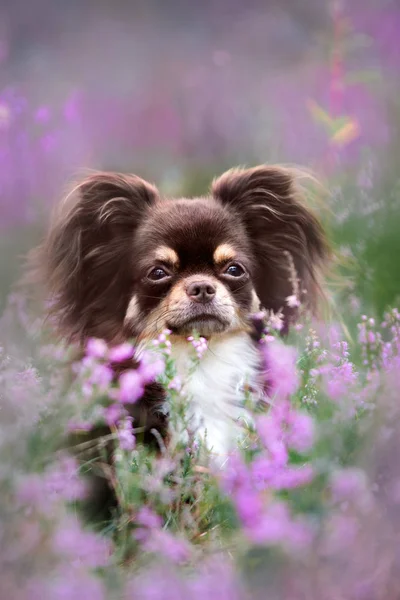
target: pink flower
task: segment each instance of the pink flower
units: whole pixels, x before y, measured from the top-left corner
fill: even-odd
[[[352,516],[341,514],[332,514],[327,521],[327,531],[325,535],[323,550],[327,554],[333,554],[340,553],[348,549],[350,545],[354,543],[360,528],[360,524],[357,519]]]
[[[111,369],[107,366],[102,364],[95,364],[92,369],[88,381],[89,384],[95,385],[99,387],[103,391],[107,390],[109,386],[113,379],[113,373]]]
[[[170,560],[175,563],[182,563],[188,560],[190,553],[190,546],[188,542],[175,536],[171,533],[165,530],[157,529],[153,529],[143,545],[144,549],[149,552],[161,554]]]
[[[73,433],[78,432],[86,432],[90,431],[93,427],[93,423],[89,421],[71,419],[68,423],[67,427],[69,432]]]
[[[118,430],[117,432],[119,445],[121,449],[127,451],[131,451],[135,448],[136,440],[132,430],[132,417],[125,417],[119,424]]]
[[[121,344],[110,349],[109,358],[110,362],[118,363],[123,362],[132,358],[134,354],[134,348],[130,343],[126,342]]]
[[[182,389],[182,382],[179,376],[175,376],[170,382],[168,386],[168,388],[174,390],[178,392]]]
[[[367,494],[368,490],[366,474],[361,469],[355,468],[347,468],[345,469],[338,470],[331,475],[331,486],[332,496],[335,502],[349,501],[358,501]]]
[[[107,424],[111,426],[115,425],[124,415],[126,411],[124,409],[120,404],[113,404],[104,409],[104,418]]]
[[[259,524],[262,516],[263,508],[263,503],[259,492],[251,488],[242,488],[234,492],[234,503],[240,520],[244,527],[250,528],[257,527]]]
[[[47,512],[53,504],[59,501],[63,501],[70,502],[84,498],[86,491],[86,485],[79,475],[79,468],[75,459],[71,456],[65,455],[60,460],[50,467],[42,474],[31,474],[23,477],[16,489],[16,497],[20,503],[32,507],[42,512]]]
[[[299,377],[296,369],[297,353],[296,349],[284,344],[276,339],[272,342],[262,346],[264,354],[265,367],[266,367],[265,375],[267,383],[269,387],[269,395],[272,397],[278,397],[284,399],[293,394],[297,391],[299,384]]]
[[[287,306],[291,308],[295,308],[300,306],[300,302],[297,297],[296,295],[291,295],[286,298],[286,302]]]
[[[108,350],[107,344],[103,340],[95,338],[90,338],[87,343],[86,348],[86,356],[93,358],[104,358],[107,356]]]
[[[136,518],[136,522],[140,525],[144,527],[151,528],[162,528],[162,520],[160,516],[147,506],[143,506],[138,512]]]
[[[56,531],[52,541],[53,547],[57,554],[63,555],[78,563],[90,568],[103,567],[107,565],[111,551],[111,544],[106,538],[81,528],[78,521],[71,516],[68,516]]]
[[[297,411],[291,410],[288,416],[288,423],[287,442],[288,446],[300,453],[303,453],[309,451],[313,445],[315,432],[313,419],[308,415]]]
[[[143,380],[146,384],[151,383],[157,379],[165,370],[165,362],[163,358],[159,355],[151,352],[145,352],[140,363],[138,371]]]
[[[290,514],[287,505],[283,502],[277,501],[267,507],[256,527],[246,528],[246,533],[253,543],[267,545],[282,544],[290,548],[298,548],[304,550],[310,543],[312,539],[311,532],[309,528],[303,520],[299,519],[293,519]]]
[[[272,461],[276,464],[281,466],[286,464],[288,459],[288,454],[284,439],[281,423],[276,413],[276,406],[271,410],[269,415],[264,415],[258,418],[256,425],[259,436],[264,446],[269,452]]]
[[[43,481],[44,493],[57,495],[67,502],[75,501],[84,497],[86,492],[86,485],[79,475],[79,466],[76,460],[71,456],[65,455],[53,466],[44,474]]]
[[[68,567],[61,570],[54,581],[47,586],[37,598],[50,598],[53,600],[76,600],[83,597],[86,600],[106,600],[106,593],[102,582],[100,578],[78,569]]]
[[[270,487],[277,490],[290,489],[297,488],[308,484],[314,479],[314,471],[311,465],[305,465],[301,467],[295,467],[287,466],[283,469],[274,473],[269,483]]]
[[[128,370],[121,374],[119,381],[119,388],[117,392],[117,398],[121,403],[128,404],[133,404],[144,394],[144,384],[142,374],[137,370]]]

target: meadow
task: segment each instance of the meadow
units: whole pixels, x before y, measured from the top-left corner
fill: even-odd
[[[63,82],[51,61],[64,56],[72,38],[59,38],[35,79],[13,68],[13,27],[0,33],[0,165],[1,218],[0,227],[0,598],[16,600],[105,600],[254,599],[395,600],[400,597],[400,474],[398,464],[400,431],[399,384],[400,354],[400,213],[399,132],[400,11],[394,2],[346,3],[328,1],[320,24],[301,31],[314,42],[298,42],[285,11],[268,13],[255,1],[252,12],[236,7],[225,30],[221,24],[227,15],[207,4],[189,15],[199,25],[177,24],[181,8],[170,9],[177,20],[171,26],[164,11],[149,3],[129,30],[101,7],[97,20],[78,33],[63,66]],[[212,178],[230,166],[265,162],[297,163],[312,169],[324,186],[318,204],[335,256],[327,284],[328,308],[319,319],[304,315],[285,340],[280,339],[280,316],[271,315],[260,344],[269,392],[269,408],[262,413],[244,388],[242,401],[253,415],[227,466],[217,468],[186,422],[186,399],[171,357],[168,330],[150,345],[137,370],[115,385],[109,363],[127,360],[135,351],[130,342],[110,349],[102,340],[89,339],[83,359],[74,364],[75,382],[66,386],[64,366],[71,360],[71,348],[55,340],[37,305],[16,284],[23,268],[23,255],[40,239],[52,208],[73,175],[83,167],[132,171],[157,182],[166,194],[204,194]],[[154,433],[158,455],[141,445],[141,432],[126,414],[124,404],[152,381],[161,381],[168,391],[172,422],[181,435],[167,449]],[[118,507],[108,516],[85,503],[89,476],[98,457],[118,499]],[[116,46],[120,52],[116,73],[106,91],[90,73],[104,59],[111,70]],[[144,48],[150,34],[164,50],[132,62],[120,56],[127,50]],[[195,336],[186,342],[195,365],[207,351],[206,341]],[[90,433],[106,424],[110,431],[101,443],[91,441]],[[66,431],[74,436],[73,453],[63,450]],[[109,49],[96,46],[96,39],[109,32]],[[269,38],[281,60],[271,64]],[[113,470],[105,457],[111,446]],[[303,19],[311,24],[312,5]],[[282,36],[281,46],[273,35],[275,28]],[[125,83],[130,72],[134,84]]]

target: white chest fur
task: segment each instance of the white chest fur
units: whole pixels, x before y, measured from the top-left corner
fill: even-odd
[[[243,383],[248,382],[254,384],[257,378],[259,363],[259,354],[249,336],[244,333],[237,333],[214,338],[209,341],[208,348],[193,371],[193,358],[190,352],[190,346],[186,343],[175,342],[172,346],[172,356],[175,360],[177,371],[183,382],[183,392],[188,400],[187,416],[189,417],[191,428],[196,429],[198,435],[205,441],[212,453],[222,458],[228,453],[241,433],[241,419],[248,417],[242,405],[243,395],[239,388]]]

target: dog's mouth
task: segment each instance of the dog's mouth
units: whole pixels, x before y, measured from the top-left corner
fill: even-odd
[[[174,335],[189,335],[195,332],[202,336],[206,337],[216,333],[223,333],[229,326],[229,322],[218,315],[203,313],[202,314],[194,315],[178,323],[171,323],[167,325]]]

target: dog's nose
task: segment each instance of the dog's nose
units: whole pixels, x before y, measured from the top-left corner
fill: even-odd
[[[188,285],[186,292],[189,298],[194,301],[205,304],[211,302],[215,296],[216,290],[214,286],[208,281],[195,281]]]

